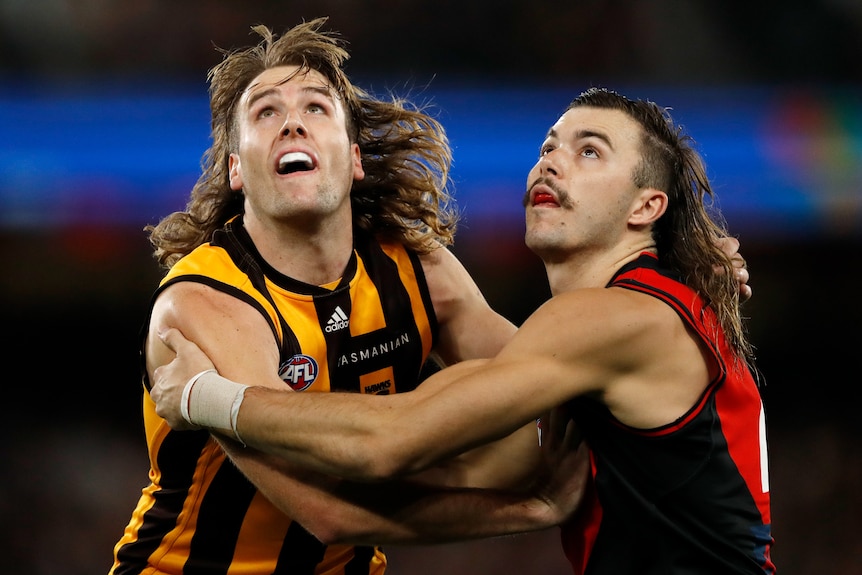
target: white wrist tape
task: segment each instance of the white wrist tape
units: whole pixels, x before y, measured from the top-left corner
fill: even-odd
[[[249,386],[237,383],[220,376],[215,370],[209,369],[196,375],[189,380],[183,391],[181,405],[181,413],[184,419],[191,424],[215,430],[230,430],[234,436],[241,444],[245,445],[237,430],[237,417],[246,390]]]

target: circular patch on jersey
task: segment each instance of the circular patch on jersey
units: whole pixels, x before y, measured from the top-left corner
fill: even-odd
[[[312,385],[316,379],[319,372],[317,363],[314,358],[303,354],[298,354],[291,357],[280,366],[279,371],[279,375],[294,391],[303,391]]]

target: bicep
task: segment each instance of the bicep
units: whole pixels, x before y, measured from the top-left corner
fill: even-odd
[[[516,331],[514,324],[492,309],[476,283],[458,259],[444,247],[422,257],[422,263],[439,327],[439,341],[435,352],[448,365],[464,360],[491,357],[497,354]]]
[[[462,363],[433,375],[415,391],[391,398],[394,407],[388,410],[391,437],[397,438],[398,448],[412,458],[407,469],[423,469],[431,464],[494,441],[503,440],[520,429],[532,425],[532,445],[536,442],[535,420],[561,402],[565,396],[555,383],[560,381],[562,370],[556,361],[535,363],[525,358],[497,359],[479,360]],[[518,445],[525,446],[526,442],[517,441]]]
[[[410,423],[419,420],[429,422],[435,445],[441,450],[470,449],[485,443],[503,438],[577,396],[587,394],[602,395],[607,387],[617,380],[621,371],[629,369],[630,353],[620,347],[629,335],[625,329],[616,329],[623,320],[609,321],[610,311],[593,299],[583,298],[578,301],[561,301],[544,306],[531,316],[499,354],[490,360],[466,362],[433,375],[415,392],[421,395],[404,414],[397,436],[402,439],[413,436]],[[416,436],[417,445],[406,448],[418,450],[423,438]]]
[[[247,383],[285,389],[278,375],[279,350],[275,337],[267,321],[260,312],[242,300],[207,286],[194,282],[180,282],[166,289],[156,300],[147,340],[147,366],[150,374],[154,368],[171,360],[175,356],[157,336],[158,331],[171,327],[179,329],[187,339],[195,342],[211,359],[220,373],[226,377]]]

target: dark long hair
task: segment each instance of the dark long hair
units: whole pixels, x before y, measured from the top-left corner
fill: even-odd
[[[726,224],[715,202],[715,196],[707,177],[704,161],[694,147],[694,140],[674,123],[668,109],[649,101],[631,99],[604,88],[591,88],[573,100],[568,109],[584,106],[620,110],[639,123],[643,130],[641,145],[642,159],[632,175],[634,184],[640,188],[650,187],[667,192],[669,198],[667,210],[655,224],[652,231],[661,263],[682,275],[685,283],[697,291],[714,311],[732,349],[750,363],[753,359],[753,349],[748,339],[740,309],[739,288],[730,258],[717,246],[716,239],[728,236]]]

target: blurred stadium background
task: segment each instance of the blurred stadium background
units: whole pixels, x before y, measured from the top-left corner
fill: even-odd
[[[357,84],[378,93],[394,91],[433,105],[449,131],[455,158],[453,177],[464,219],[455,248],[495,307],[520,323],[548,295],[543,268],[522,245],[521,192],[543,135],[572,97],[589,86],[603,85],[668,106],[699,142],[732,233],[741,239],[756,296],[745,306],[763,374],[770,433],[775,559],[783,575],[817,572],[861,573],[862,455],[856,405],[850,395],[859,378],[851,360],[860,349],[859,261],[862,233],[862,4],[856,0],[687,2],[679,0],[492,1],[296,0],[288,2],[0,0],[0,252],[4,271],[0,280],[5,361],[11,375],[4,381],[0,481],[0,549],[6,573],[21,575],[106,573],[115,543],[146,480],[147,461],[140,417],[137,335],[152,291],[161,276],[141,228],[184,206],[209,138],[206,71],[220,59],[213,47],[230,48],[254,41],[249,26],[262,22],[279,30],[324,14],[349,43],[352,56],[347,69]],[[527,536],[430,548],[391,549],[392,574],[566,573],[555,530]]]

